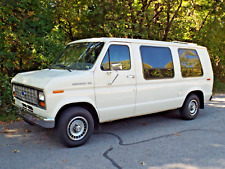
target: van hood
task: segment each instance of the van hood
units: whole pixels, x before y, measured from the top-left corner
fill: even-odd
[[[37,88],[42,89],[46,88],[49,84],[56,83],[62,83],[65,81],[72,81],[68,83],[79,83],[80,76],[88,78],[87,74],[93,74],[92,72],[88,71],[75,71],[69,72],[68,70],[64,70],[50,69],[52,70],[46,69],[42,69],[44,70],[40,70],[27,72],[17,74],[12,80],[12,83],[17,83]],[[91,79],[89,75],[89,79],[91,82],[93,77],[92,75]]]

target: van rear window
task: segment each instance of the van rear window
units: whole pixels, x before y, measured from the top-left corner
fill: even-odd
[[[143,68],[144,79],[156,79],[169,78],[173,78],[174,76],[174,69],[171,52],[169,48],[167,47],[161,47],[145,46],[141,46],[140,48],[142,60]]]
[[[179,56],[180,60],[181,68],[182,77],[198,77],[203,75],[202,66],[198,55],[196,50],[188,49],[178,49]]]

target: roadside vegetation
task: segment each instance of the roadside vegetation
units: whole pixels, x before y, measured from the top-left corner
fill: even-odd
[[[6,121],[17,120],[18,116],[15,116],[15,110],[12,105],[12,101],[11,86],[10,82],[12,77],[21,72],[45,68],[49,65],[60,52],[68,42],[83,38],[100,37],[116,37],[146,39],[168,41],[182,41],[196,43],[207,47],[209,52],[214,72],[215,79],[214,90],[215,93],[225,93],[225,9],[225,4],[224,0],[139,0],[118,0],[114,1],[110,0],[90,0],[22,0],[18,1],[10,0],[0,0],[0,82],[1,86],[0,91],[0,121]]]
[[[217,79],[215,79],[214,84],[213,93],[215,94],[219,94],[223,93],[224,95],[225,91],[225,83],[224,82]]]

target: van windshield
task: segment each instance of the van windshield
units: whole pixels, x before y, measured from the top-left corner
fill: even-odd
[[[88,70],[92,68],[97,58],[101,51],[104,44],[103,42],[84,42],[82,43],[74,43],[67,46],[62,53],[53,63],[51,67],[51,68],[58,69],[66,69],[70,71],[73,70]]]

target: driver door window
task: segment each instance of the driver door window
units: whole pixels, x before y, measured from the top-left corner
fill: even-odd
[[[107,51],[103,60],[101,64],[101,70],[105,71],[114,70],[129,70],[131,69],[130,54],[128,46],[124,45],[110,45],[109,49]]]

